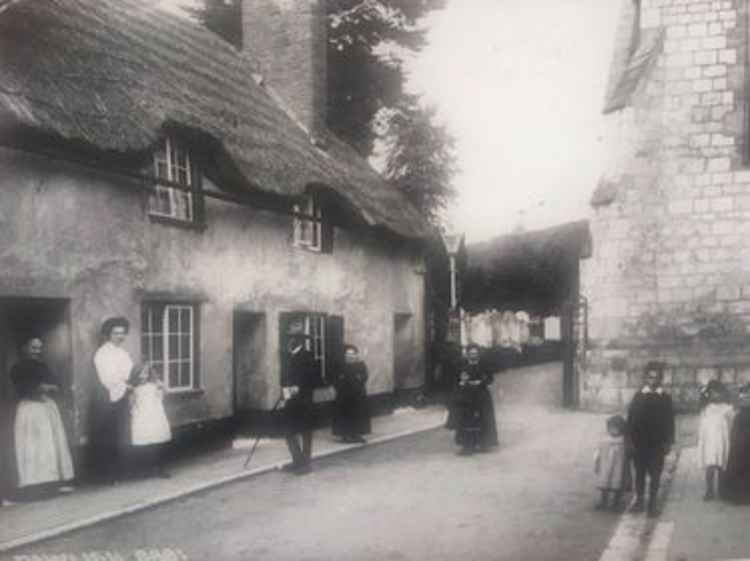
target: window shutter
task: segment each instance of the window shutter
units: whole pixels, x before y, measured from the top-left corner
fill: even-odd
[[[193,222],[199,224],[204,224],[206,220],[205,207],[205,202],[203,194],[203,179],[200,167],[198,165],[191,157],[190,164],[191,164],[192,190]]]
[[[326,372],[324,372],[324,380],[326,384],[332,384],[334,377],[344,365],[344,321],[343,317],[334,315],[326,316],[325,345],[326,367]]]
[[[321,252],[327,254],[333,254],[334,236],[334,225],[324,216],[322,220],[321,237]]]
[[[287,335],[289,325],[294,314],[286,312],[281,312],[279,315],[279,360],[280,370],[279,368],[281,386],[288,385],[288,378],[289,374],[288,369],[288,360],[287,347],[288,339]]]

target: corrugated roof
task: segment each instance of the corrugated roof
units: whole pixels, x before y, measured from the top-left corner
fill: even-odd
[[[381,178],[351,147],[329,134],[324,152],[312,145],[309,137],[253,78],[254,62],[194,22],[177,17],[141,0],[22,0],[4,5],[0,15],[0,119],[103,149],[121,152],[148,150],[163,134],[165,125],[176,124],[203,132],[214,138],[243,175],[248,187],[283,196],[300,195],[309,184],[325,184],[347,200],[371,226],[380,226],[405,237],[420,238],[431,233],[422,217],[400,192]]]

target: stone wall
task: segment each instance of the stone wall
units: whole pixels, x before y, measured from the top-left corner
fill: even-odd
[[[627,106],[608,114],[609,160],[593,198],[591,224],[593,250],[591,258],[582,262],[582,292],[588,299],[590,348],[579,364],[582,406],[614,410],[624,406],[640,384],[643,365],[652,359],[668,362],[667,381],[679,406],[690,410],[697,404],[697,387],[711,378],[720,378],[733,386],[750,381],[750,246],[746,242],[750,229],[750,170],[747,166],[746,94],[747,0],[641,0],[639,15],[623,10],[623,18],[636,26],[639,38],[659,36],[659,52],[654,64],[642,70]],[[624,34],[629,32],[625,21],[619,26],[612,80],[622,79]]]

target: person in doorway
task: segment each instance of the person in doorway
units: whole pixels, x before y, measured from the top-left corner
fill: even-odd
[[[367,365],[360,359],[358,347],[351,345],[345,345],[345,363],[335,378],[334,385],[336,392],[332,430],[333,434],[339,437],[345,442],[355,442],[362,443],[367,442],[363,436],[371,432],[371,421],[368,408],[366,388],[368,377]]]
[[[734,504],[750,504],[750,383],[740,388],[731,434],[729,454],[725,475],[723,479],[722,492],[722,497]]]
[[[74,478],[74,468],[67,437],[60,413],[54,398],[60,391],[59,382],[42,360],[43,340],[35,335],[26,341],[22,349],[22,359],[11,368],[11,377],[18,399],[14,427],[15,449],[19,491],[22,498],[39,498],[63,487]]]
[[[474,343],[467,346],[466,361],[459,375],[458,386],[458,399],[459,405],[456,432],[456,441],[462,448],[462,453],[467,454],[472,453],[475,449],[485,452],[498,445],[498,439],[493,398],[489,388],[494,379],[493,374],[480,359],[480,347]],[[480,426],[475,438],[463,438],[471,433],[470,427],[463,424],[477,422]],[[477,410],[472,412],[472,407]]]
[[[709,501],[716,497],[719,480],[723,477],[726,470],[729,457],[731,431],[734,414],[734,409],[729,403],[729,394],[725,386],[717,380],[711,380],[707,385],[704,391],[706,404],[701,413],[700,417],[698,441],[698,457],[701,466],[705,471],[706,490],[702,500]]]
[[[286,442],[292,458],[291,470],[298,475],[311,472],[311,463],[314,425],[315,423],[313,397],[315,382],[318,377],[318,367],[313,354],[306,346],[306,336],[304,330],[304,322],[295,320],[289,325],[286,353],[286,368],[283,373],[282,388]]]
[[[129,442],[129,416],[128,393],[131,388],[129,381],[134,365],[129,353],[122,347],[129,332],[129,321],[123,317],[108,318],[103,324],[101,332],[105,341],[94,354],[94,362],[98,382],[94,399],[94,408],[92,434],[92,449],[96,468],[100,470],[99,478],[108,483],[115,483],[124,471],[122,452]]]
[[[599,441],[595,454],[595,472],[597,476],[597,487],[601,493],[600,502],[595,506],[597,510],[609,509],[616,512],[620,510],[622,496],[628,490],[630,483],[630,472],[626,449],[625,435],[626,423],[625,419],[619,415],[615,415],[608,418],[606,422],[607,435]]]
[[[132,391],[130,397],[130,423],[131,449],[134,463],[138,473],[144,475],[152,475],[164,478],[170,477],[169,473],[163,468],[164,447],[172,438],[170,426],[163,403],[164,387],[154,368],[148,362],[134,373],[131,379]]]
[[[675,424],[673,406],[671,397],[662,387],[664,363],[648,362],[644,372],[644,386],[633,398],[628,409],[628,432],[636,475],[636,499],[631,509],[634,512],[642,512],[645,506],[644,499],[646,475],[649,477],[648,515],[652,517],[657,516],[657,499],[665,457],[669,453],[674,442]]]

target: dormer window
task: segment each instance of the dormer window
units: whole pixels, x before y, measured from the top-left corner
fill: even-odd
[[[324,232],[323,225],[323,216],[322,209],[317,198],[313,195],[306,195],[301,201],[293,205],[293,211],[295,215],[293,221],[293,239],[295,245],[319,252],[324,250],[323,237]]]
[[[155,190],[149,201],[149,212],[153,215],[186,222],[196,222],[196,204],[194,193],[177,187],[176,185],[195,190],[199,184],[198,173],[194,167],[189,152],[185,146],[172,138],[167,137],[161,146],[154,154],[154,172],[157,179]],[[164,184],[158,181],[164,179]]]

